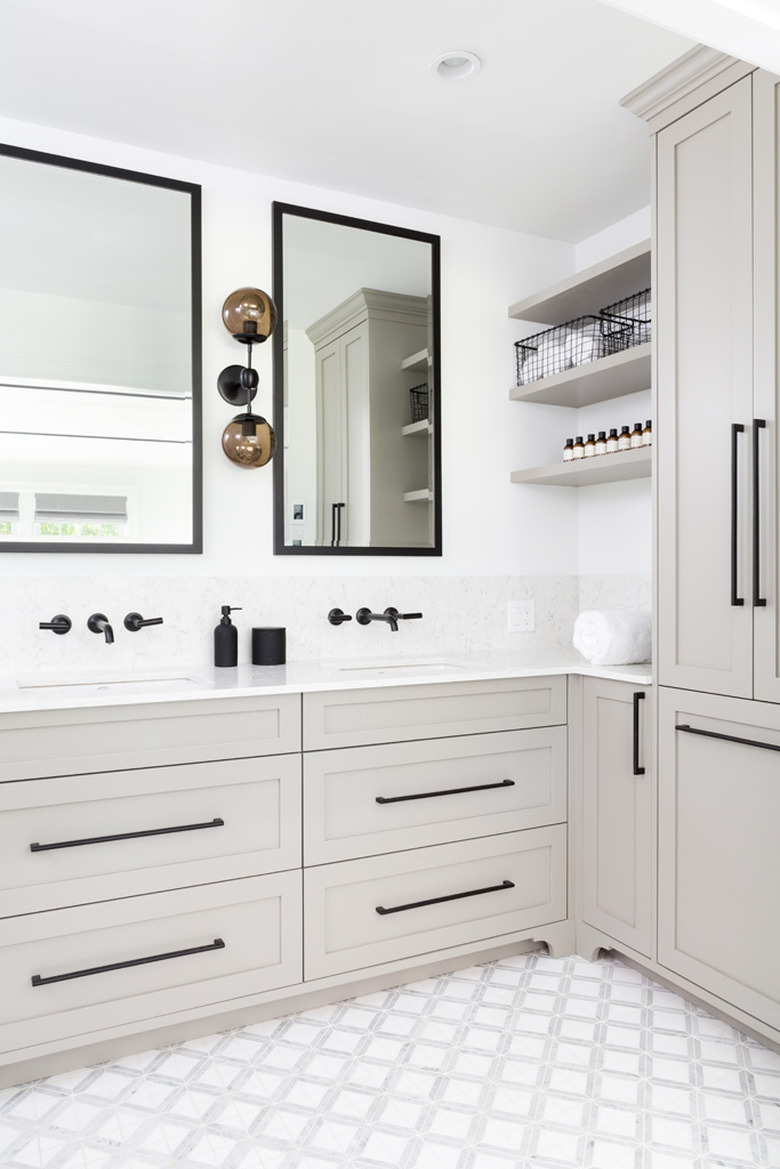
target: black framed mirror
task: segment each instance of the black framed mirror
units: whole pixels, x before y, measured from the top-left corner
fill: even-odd
[[[287,555],[441,555],[440,310],[440,240],[438,236],[283,203],[273,203],[274,297],[280,319],[274,337],[274,422],[278,443],[274,466],[274,552]]]
[[[201,338],[201,236],[199,185],[0,144],[0,396],[0,552],[115,552],[198,553],[202,551]]]

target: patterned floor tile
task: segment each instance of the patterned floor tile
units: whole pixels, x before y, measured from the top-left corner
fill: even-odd
[[[193,1041],[0,1092],[0,1166],[4,1169],[265,1169],[780,1169],[780,1056],[617,961],[555,960],[542,955],[523,955]]]

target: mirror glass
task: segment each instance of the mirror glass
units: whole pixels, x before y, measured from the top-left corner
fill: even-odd
[[[274,468],[275,506],[275,549],[276,553],[441,555],[441,492],[439,416],[439,237],[279,203],[274,204],[274,297],[280,317],[274,336],[274,424],[279,442]]]
[[[0,551],[102,551],[199,552],[201,547],[200,351],[200,188],[193,185],[0,145],[0,396]]]

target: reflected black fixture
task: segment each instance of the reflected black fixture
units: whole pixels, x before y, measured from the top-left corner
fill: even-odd
[[[340,608],[332,608],[328,614],[328,620],[332,625],[337,626],[352,620],[352,616],[347,614]]]
[[[88,619],[87,626],[90,631],[97,634],[103,634],[108,645],[114,643],[114,636],[113,629],[106,616],[100,613],[94,613]]]
[[[157,617],[149,619],[144,619],[138,612],[131,612],[126,615],[124,619],[124,627],[129,631],[136,632],[147,626],[155,625],[159,625],[163,623],[163,617]]]
[[[273,301],[264,291],[254,288],[241,288],[229,295],[222,306],[223,323],[235,340],[248,347],[246,365],[231,365],[222,370],[217,381],[219,393],[225,401],[234,406],[244,404],[245,411],[235,416],[225,429],[222,436],[222,446],[227,457],[238,466],[252,468],[264,466],[270,461],[276,451],[276,435],[265,418],[252,412],[250,406],[257,393],[260,378],[252,365],[253,345],[265,342],[273,331],[277,320],[277,312]]]
[[[39,630],[49,630],[59,635],[63,635],[69,632],[72,627],[72,621],[67,615],[61,614],[57,614],[48,622],[39,622]]]
[[[405,620],[422,619],[423,613],[400,613],[395,607],[388,607],[381,614],[372,612],[368,607],[361,607],[356,614],[356,621],[362,625],[368,625],[373,621],[383,621],[390,626],[391,631],[398,631],[398,620]]]

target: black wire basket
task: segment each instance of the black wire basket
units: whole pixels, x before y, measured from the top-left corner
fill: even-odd
[[[648,288],[623,299],[600,310],[600,315],[608,320],[629,321],[633,324],[630,346],[647,343],[651,340],[652,324],[651,289]]]
[[[410,388],[411,422],[414,423],[428,419],[429,411],[429,388],[427,383]]]
[[[517,384],[522,385],[557,374],[571,368],[580,366],[630,347],[633,324],[631,320],[610,316],[586,315],[516,342]]]

